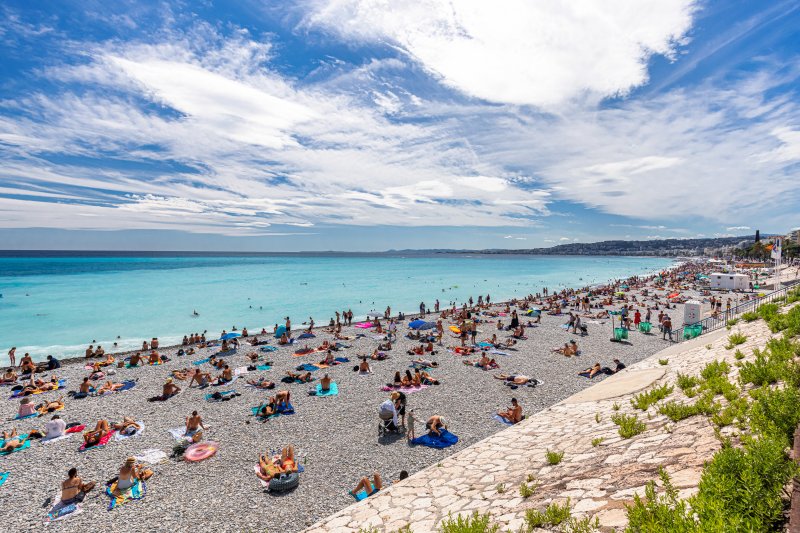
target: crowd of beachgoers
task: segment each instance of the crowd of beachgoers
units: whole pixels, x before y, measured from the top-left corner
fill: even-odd
[[[34,362],[29,356],[9,351],[10,366],[0,377],[0,392],[8,397],[0,409],[0,499],[6,529],[29,529],[52,521],[71,531],[109,527],[124,530],[159,530],[179,527],[298,530],[333,512],[490,435],[668,346],[682,322],[684,301],[702,301],[704,315],[724,314],[731,304],[753,296],[708,291],[702,277],[710,271],[704,263],[685,263],[671,270],[582,289],[539,292],[507,302],[493,302],[489,294],[458,302],[421,304],[417,315],[393,314],[390,306],[357,321],[349,311],[336,312],[327,324],[296,323],[289,316],[273,327],[187,334],[181,346],[161,347],[156,337],[143,342],[140,351],[122,354],[89,345],[82,360]]]

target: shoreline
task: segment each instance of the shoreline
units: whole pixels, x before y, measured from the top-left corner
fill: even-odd
[[[641,273],[630,274],[640,277],[647,277],[665,271],[671,271],[692,261],[680,260],[673,258],[664,257],[663,259],[672,259],[671,263],[663,268],[658,269],[646,270]],[[589,285],[573,286],[562,284],[558,284],[557,290],[567,289],[571,289],[575,290],[587,288],[595,288],[609,285],[622,280],[627,279],[630,275],[626,277],[618,277],[595,283]],[[87,359],[83,356],[78,354],[66,357],[59,357],[58,350],[54,350],[48,353],[57,358],[63,364],[74,364]],[[106,353],[110,353],[114,355],[128,356],[141,351],[140,344],[138,348],[134,348],[118,350],[113,350],[106,349]],[[45,348],[40,346],[17,346],[17,361],[28,350]],[[523,298],[527,295],[514,294],[494,303],[497,305],[505,305],[513,299]],[[106,346],[112,345],[114,340],[107,342],[102,340],[80,345],[85,349],[90,344]],[[182,344],[167,344],[159,347],[161,349],[179,349]],[[419,317],[418,310],[403,314],[410,320]],[[262,327],[267,329],[267,335],[271,337],[270,328],[273,326],[263,326],[252,329],[248,328],[251,332],[261,331]],[[160,339],[163,338],[168,339],[182,337],[183,334],[155,336]],[[46,360],[46,355],[33,355],[34,362],[41,362]],[[354,322],[366,320],[366,315],[355,315]],[[322,327],[323,322],[316,322],[315,328]],[[305,323],[295,325],[299,327],[308,325]],[[149,341],[152,337],[151,336],[141,339]],[[618,256],[595,256],[598,257],[620,257]],[[205,332],[209,332],[209,329],[204,329]],[[441,309],[447,309],[443,305]],[[5,367],[1,363],[0,368]],[[393,318],[398,316],[396,313]],[[651,257],[642,257],[649,259]],[[256,336],[252,332],[252,336]]]

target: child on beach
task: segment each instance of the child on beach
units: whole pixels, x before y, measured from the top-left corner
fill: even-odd
[[[415,421],[416,421],[414,409],[410,409],[407,416],[407,423],[406,421],[407,429],[407,437],[409,441],[415,438]]]

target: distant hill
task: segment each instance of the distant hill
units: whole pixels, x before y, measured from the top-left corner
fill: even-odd
[[[449,253],[510,254],[521,255],[612,255],[635,256],[662,256],[667,257],[713,255],[721,253],[726,249],[754,242],[753,236],[734,237],[679,239],[645,240],[638,241],[622,240],[615,240],[590,243],[570,243],[547,248],[519,249],[456,250],[429,250],[419,251],[405,250],[402,252]]]

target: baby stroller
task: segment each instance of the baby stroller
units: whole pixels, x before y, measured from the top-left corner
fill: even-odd
[[[398,426],[393,423],[393,418],[392,413],[388,412],[380,411],[379,414],[379,422],[378,435],[379,437],[384,436],[388,434],[394,434],[403,433],[403,426]]]

